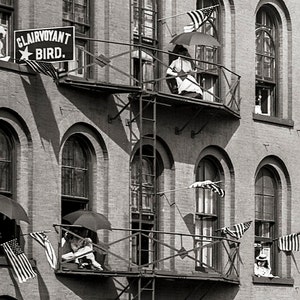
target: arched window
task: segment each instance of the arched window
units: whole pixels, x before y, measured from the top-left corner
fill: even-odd
[[[0,129],[0,194],[1,194],[7,197],[13,197],[13,170],[15,162],[14,146],[12,137],[10,133]],[[0,213],[0,244],[8,241],[16,237],[17,232],[17,228],[15,220],[11,220],[4,215]],[[0,254],[3,254],[3,250],[0,246]]]
[[[157,192],[159,189],[159,177],[163,171],[163,165],[160,157],[157,153],[156,161],[154,161],[153,152],[153,148],[149,146],[143,146],[143,154],[141,158],[139,151],[137,151],[131,162],[131,206],[132,224],[133,234],[137,234],[132,238],[132,259],[134,263],[141,264],[147,264],[153,262],[157,256],[157,246],[153,238],[155,238],[151,232],[151,230],[157,230],[158,219]],[[140,231],[145,229],[145,232]]]
[[[256,245],[255,252],[256,257],[261,252],[267,254],[270,264],[274,273],[276,269],[276,263],[275,248],[273,244],[273,240],[275,236],[276,228],[276,223],[277,219],[276,215],[277,199],[277,185],[274,174],[271,170],[264,166],[259,172],[256,178],[255,187],[255,247]]]
[[[265,5],[258,10],[256,17],[256,109],[256,113],[272,116],[278,116],[278,109],[279,109],[277,101],[278,94],[277,85],[277,56],[279,44],[278,43],[278,30],[275,15],[272,9]]]
[[[218,229],[219,223],[219,196],[210,189],[196,189],[196,217],[195,221],[196,225],[195,229],[196,239],[196,243],[195,247],[202,247],[198,250],[197,257],[197,263],[196,268],[201,270],[205,265],[212,266],[216,266],[217,262],[217,248],[213,246],[204,246],[211,243],[215,230]],[[210,157],[204,157],[200,162],[198,166],[196,178],[199,181],[210,180],[214,182],[220,181],[220,171],[214,160]],[[197,239],[197,235],[205,237],[203,238]]]
[[[88,147],[86,142],[81,136],[77,135],[73,135],[66,141],[63,149],[62,156],[62,216],[66,215],[66,214],[79,209],[83,209],[88,208],[89,201],[89,197],[90,167],[90,157],[88,153]]]
[[[219,96],[219,80],[218,69],[212,64],[208,64],[211,63],[219,63],[218,56],[219,58],[218,48],[205,45],[197,45],[197,59],[203,61],[209,62],[209,63],[198,63],[198,67],[203,71],[201,74],[201,85],[204,89],[203,95],[203,99],[208,100],[214,101],[214,95]],[[219,11],[219,7],[216,7],[212,13],[210,17],[204,24],[200,26],[199,31],[212,36],[218,40],[220,39],[219,28],[219,17],[220,13]],[[201,9],[207,7],[209,7],[213,5],[211,0],[197,0],[197,9]]]
[[[274,276],[278,272],[276,256],[276,248],[274,244],[274,238],[276,238],[278,222],[277,218],[278,186],[275,172],[276,171],[269,167],[265,166],[260,169],[256,177],[255,184],[255,257],[264,252],[267,256]]]

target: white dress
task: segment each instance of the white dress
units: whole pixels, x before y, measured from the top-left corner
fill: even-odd
[[[202,95],[202,91],[199,85],[196,80],[192,75],[188,74],[183,80],[180,77],[176,77],[177,87],[178,85],[178,93],[180,94],[184,91],[197,93]],[[180,71],[187,73],[193,71],[191,63],[187,60],[180,57],[177,58],[177,59],[173,61],[167,70],[167,74],[174,76],[177,76]]]

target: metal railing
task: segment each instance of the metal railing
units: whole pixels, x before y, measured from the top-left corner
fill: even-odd
[[[239,266],[241,261],[239,253],[239,242],[235,240],[214,236],[203,236],[190,234],[147,230],[113,228],[106,237],[108,242],[93,242],[93,249],[96,259],[101,256],[100,262],[104,269],[101,273],[112,274],[119,273],[138,273],[145,272],[152,274],[162,273],[172,275],[198,278],[204,277],[231,280],[238,282],[239,278]],[[58,252],[58,262],[57,271],[62,272],[70,272],[70,263],[73,264],[72,271],[77,272],[78,270],[74,262],[74,258],[70,259],[62,259],[63,251],[62,243],[60,241]],[[54,226],[60,234],[61,241],[66,234],[81,238],[86,238],[74,233],[74,227],[78,229],[78,226],[70,225],[59,225],[55,224]],[[138,239],[142,239],[143,243],[137,243]],[[100,234],[105,238],[102,231]],[[84,272],[91,272],[88,269]],[[142,255],[138,255],[141,250]]]
[[[101,55],[96,55],[86,50],[83,50],[89,58],[89,64],[61,73],[60,77],[71,75],[79,69],[83,69],[93,68],[93,72],[95,78],[89,78],[90,82],[96,82],[99,86],[102,83],[107,83],[127,86],[138,87],[142,90],[148,92],[166,93],[172,95],[168,82],[171,78],[176,79],[176,76],[167,76],[166,71],[169,66],[169,56],[171,55],[175,58],[183,56],[149,46],[96,39],[86,38],[87,43],[92,42],[98,45],[97,52]],[[236,113],[239,113],[240,107],[240,76],[222,65],[204,60],[191,59],[196,67],[194,75],[197,79],[199,86],[203,92],[203,101],[213,102],[221,104],[227,107]],[[212,79],[211,83],[207,82]]]

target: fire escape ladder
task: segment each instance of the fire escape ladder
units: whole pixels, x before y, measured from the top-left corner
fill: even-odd
[[[155,300],[155,277],[151,278],[147,278],[139,277],[138,288],[138,293],[132,299],[132,300],[136,299],[141,300],[146,298],[149,299],[151,294],[151,300]]]
[[[137,266],[139,270],[143,272],[145,268],[143,265],[148,264],[147,271],[151,274],[154,266],[150,263],[156,259],[156,244],[155,239],[149,237],[154,235],[150,232],[157,230],[156,225],[156,210],[155,206],[157,185],[156,180],[156,160],[156,96],[143,93],[139,93],[138,103],[139,107],[134,113],[132,108],[130,111],[130,119],[135,121],[129,122],[130,134],[131,151],[136,150],[135,156],[138,157],[138,177],[137,188],[138,192],[134,191],[137,195],[138,199],[137,207],[135,211],[131,210],[131,214],[132,218],[131,223],[135,222],[135,226],[133,230],[136,230],[137,241],[135,241],[137,249],[136,254]],[[142,299],[146,295],[154,299],[155,291],[155,279],[152,275],[146,278],[142,276],[139,277],[137,285],[137,294],[131,299]],[[132,250],[130,259],[133,260],[134,250]],[[145,247],[145,243],[148,239],[148,247]],[[145,163],[149,167],[145,169]],[[130,167],[130,172],[134,171]],[[133,193],[132,188],[130,193]],[[131,243],[135,242],[132,239]]]

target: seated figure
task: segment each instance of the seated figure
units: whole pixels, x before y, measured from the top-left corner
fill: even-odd
[[[93,269],[99,270],[103,270],[101,264],[96,261],[93,251],[93,247],[92,240],[89,238],[78,238],[74,236],[69,240],[72,251],[69,252],[62,255],[62,259],[67,260],[74,259],[76,264],[78,264],[78,268],[84,268],[85,266],[90,268]]]
[[[256,261],[254,265],[254,274],[258,277],[274,277],[271,273],[271,269],[269,265],[268,259],[266,254],[261,253],[260,255],[256,257]]]
[[[176,80],[178,88],[178,94],[183,95],[188,93],[192,93],[196,94],[196,98],[202,99],[202,91],[194,76],[191,74],[195,72],[192,66],[192,62],[188,59],[190,55],[185,47],[181,45],[177,45],[176,53],[186,57],[179,57],[173,61],[170,65],[167,70],[167,75],[176,76]]]

